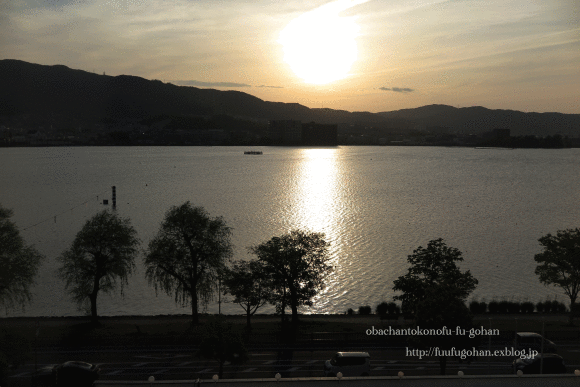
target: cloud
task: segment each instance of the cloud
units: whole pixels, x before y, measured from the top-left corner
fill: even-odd
[[[280,86],[275,86],[259,85],[261,86],[257,86],[255,87],[262,88],[272,88],[280,89],[284,88]]]
[[[265,9],[249,0],[242,6],[236,2],[227,0],[225,8],[207,0],[194,1],[180,0],[169,2],[162,0],[0,0],[0,50],[3,58],[13,58],[46,65],[61,64],[77,69],[105,71],[110,75],[129,74],[149,79],[179,79],[234,80],[229,74],[243,74],[251,80],[256,69],[260,70],[264,67],[261,60],[256,63],[256,57],[265,56],[269,31],[266,27],[256,28],[266,22],[275,24],[261,14],[250,19],[247,15],[274,11],[276,6],[272,5]],[[244,85],[218,84],[212,87],[249,87]],[[256,35],[255,29],[265,32]],[[254,47],[262,47],[263,53]]]
[[[391,87],[393,88],[382,87],[378,90],[390,91],[406,93],[408,92],[412,92],[415,90],[413,89],[407,88]]]
[[[231,82],[205,82],[193,80],[175,80],[169,82],[176,85],[185,86],[209,87],[251,87],[251,85]]]

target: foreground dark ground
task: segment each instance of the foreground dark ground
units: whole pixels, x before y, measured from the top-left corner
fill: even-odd
[[[122,317],[102,317],[98,327],[91,326],[88,318],[0,318],[0,327],[19,334],[30,340],[30,356],[26,364],[11,372],[10,385],[23,386],[30,385],[31,375],[35,368],[71,360],[79,360],[102,364],[101,379],[146,380],[149,375],[155,375],[157,380],[209,378],[218,370],[217,361],[197,356],[197,350],[205,324],[216,317],[203,315],[199,326],[190,326],[191,316]],[[248,361],[239,365],[228,365],[224,370],[224,378],[272,377],[278,371],[285,377],[321,377],[324,361],[337,351],[366,351],[370,353],[372,375],[394,376],[401,370],[407,375],[439,375],[439,358],[409,356],[405,350],[409,345],[405,337],[367,335],[366,331],[374,327],[378,329],[413,327],[413,322],[402,318],[387,320],[375,315],[305,315],[300,317],[300,323],[293,341],[283,332],[279,316],[253,316],[251,333],[247,334],[245,316],[221,316],[232,324],[245,340],[248,351]],[[500,349],[511,346],[515,331],[530,331],[539,333],[556,342],[559,354],[563,356],[570,372],[580,367],[580,330],[578,326],[568,326],[567,315],[485,315],[474,318],[474,327],[499,329],[499,336],[481,337],[479,349]],[[467,374],[510,374],[513,356],[499,356],[476,359],[469,363],[455,358],[448,361],[447,374],[456,374],[460,369]]]
[[[28,338],[40,348],[47,347],[79,348],[86,346],[108,347],[113,346],[198,345],[206,322],[213,320],[215,316],[201,315],[200,325],[191,326],[191,316],[186,315],[162,316],[140,316],[100,317],[98,326],[91,325],[89,317],[0,318],[0,327]],[[373,327],[377,329],[414,327],[413,321],[399,317],[395,319],[381,318],[377,315],[301,315],[293,346],[298,348],[339,344],[358,345],[374,347],[387,347],[405,345],[405,338],[395,336],[368,336],[365,332]],[[533,314],[494,315],[488,314],[474,316],[474,328],[499,329],[501,335],[492,337],[493,342],[513,339],[514,332],[532,331],[540,333],[544,330],[544,336],[555,341],[580,343],[580,320],[573,326],[569,326],[567,314]],[[257,315],[252,318],[252,331],[247,333],[245,316],[235,315],[221,315],[225,322],[230,323],[245,338],[248,348],[259,348],[288,344],[286,333],[283,333],[280,317],[269,315]],[[488,337],[481,338],[487,343]]]

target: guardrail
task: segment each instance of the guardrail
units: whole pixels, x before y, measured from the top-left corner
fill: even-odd
[[[123,386],[164,387],[200,387],[204,386],[229,387],[249,387],[253,386],[266,387],[337,387],[344,386],[371,387],[382,387],[389,385],[420,387],[495,387],[499,386],[506,387],[518,387],[523,386],[530,387],[543,386],[576,387],[580,384],[580,377],[570,374],[564,375],[477,375],[433,376],[371,377],[315,378],[282,378],[278,380],[274,378],[260,379],[232,379],[215,381],[211,379],[174,381],[112,381],[104,380],[95,382],[94,387],[119,387]]]
[[[407,335],[368,335],[364,332],[313,332],[305,334],[298,333],[293,341],[289,340],[287,336],[275,335],[252,335],[248,337],[247,346],[251,348],[274,347],[284,346],[314,348],[343,347],[394,347],[409,346]],[[116,339],[115,345],[131,347],[148,346],[198,346],[201,338],[185,337],[177,335],[151,335],[120,337]],[[82,344],[72,338],[67,338],[60,340],[38,338],[36,344],[38,348],[49,347],[75,348],[81,347],[98,347],[102,345],[99,339],[83,338]],[[574,331],[545,331],[544,336],[557,344],[572,343],[580,343],[580,330]],[[502,330],[498,336],[491,336],[491,346],[509,345],[513,344],[515,332]],[[479,343],[474,340],[474,346],[488,346],[488,336],[479,336]]]

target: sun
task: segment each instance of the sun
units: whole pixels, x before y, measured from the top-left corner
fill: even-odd
[[[365,1],[340,0],[325,5],[306,13],[291,21],[280,34],[278,42],[283,45],[284,53],[284,58],[296,75],[308,83],[319,84],[326,84],[346,77],[352,65],[357,60],[357,45],[355,39],[360,30],[353,17],[339,17],[340,12]]]

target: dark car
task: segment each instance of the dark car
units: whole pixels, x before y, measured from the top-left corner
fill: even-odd
[[[540,374],[540,368],[542,359],[543,359],[542,372],[544,374],[553,374],[566,373],[566,367],[563,358],[556,354],[549,354],[547,353],[542,355],[538,354],[534,358],[526,359],[517,358],[513,363],[514,372],[516,373],[520,370],[525,374]]]
[[[551,341],[542,337],[540,334],[532,332],[517,332],[515,339],[514,348],[517,350],[535,350],[539,352],[543,350],[544,353],[557,353],[557,348],[555,344]]]
[[[45,386],[77,386],[81,387],[86,386],[92,386],[93,382],[99,378],[99,367],[85,362],[75,361],[71,361],[52,367],[46,367],[39,370],[34,374],[33,378],[36,385]]]
[[[326,361],[324,365],[324,375],[327,377],[334,377],[339,373],[341,373],[345,376],[368,376],[370,372],[370,356],[368,352],[337,352],[332,359]]]

